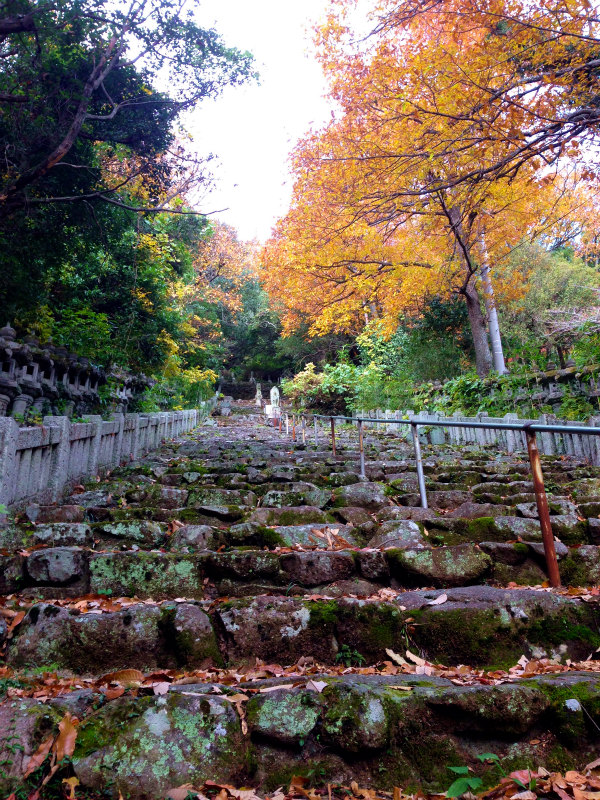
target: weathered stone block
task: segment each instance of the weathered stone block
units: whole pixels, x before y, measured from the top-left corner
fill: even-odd
[[[389,504],[389,502],[384,492],[384,486],[378,483],[372,483],[364,482],[341,487],[334,491],[334,498],[336,505],[343,506],[352,506],[364,508],[372,510],[377,510]]]
[[[164,797],[169,789],[186,783],[201,785],[205,780],[236,784],[244,771],[248,743],[242,735],[240,720],[232,704],[224,698],[208,694],[187,694],[172,692],[163,697],[121,698],[100,711],[80,727],[73,761],[75,772],[83,788],[102,791],[106,786],[106,774],[111,776],[111,793],[116,797],[120,794],[133,800],[145,800],[149,797]]]
[[[450,547],[441,547],[433,549],[389,550],[386,553],[392,574],[402,581],[427,583],[439,586],[453,586],[474,583],[490,570],[492,562],[489,556],[476,546],[467,544]]]
[[[26,566],[27,573],[32,581],[37,584],[59,586],[69,585],[74,586],[83,593],[88,589],[88,551],[74,547],[54,547],[35,551],[27,557]]]
[[[348,579],[355,574],[355,566],[352,554],[342,552],[317,551],[313,552],[302,552],[285,554],[281,556],[281,567],[289,580],[304,586],[315,586],[335,581]]]
[[[179,597],[199,599],[203,597],[203,583],[198,561],[194,555],[182,555],[137,551],[139,552],[119,552],[91,554],[89,566],[90,570],[90,588],[93,593],[107,593],[116,596],[125,596],[157,599]]]

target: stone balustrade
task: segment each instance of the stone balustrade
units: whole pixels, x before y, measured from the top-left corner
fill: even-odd
[[[15,330],[7,324],[0,332],[0,416],[10,415],[27,417],[31,412],[39,415],[50,414],[81,415],[98,410],[100,405],[100,389],[111,377],[113,386],[110,398],[110,406],[115,412],[124,413],[130,404],[131,400],[142,393],[153,382],[144,375],[135,376],[116,368],[106,370],[90,363],[88,359],[69,352],[66,348],[47,343],[41,344],[35,337],[29,336],[22,342],[17,341]]]
[[[72,422],[66,417],[45,417],[42,426],[20,427],[12,417],[0,417],[0,504],[7,506],[33,501],[48,503],[55,502],[69,486],[79,483],[120,465],[136,460],[159,446],[163,440],[172,439],[194,428],[209,411],[212,403],[206,401],[200,409],[146,414],[116,414],[108,421],[99,416],[89,416],[85,422]]]
[[[436,413],[374,409],[357,412],[352,416],[360,418],[367,418],[382,421],[369,423],[365,426],[407,438],[411,436],[410,427],[392,420],[417,418],[424,421],[441,422],[445,419],[465,423],[459,427],[445,428],[440,426],[419,428],[421,441],[434,445],[441,444],[492,446],[499,451],[509,453],[527,451],[525,433],[518,431],[496,430],[470,427],[469,423],[475,422],[524,424],[533,422],[550,425],[598,427],[598,436],[574,433],[546,432],[538,433],[537,438],[539,451],[545,455],[567,455],[586,459],[591,465],[600,465],[600,416],[594,416],[585,421],[562,420],[551,414],[542,414],[537,419],[521,418],[516,414],[508,413],[501,417],[493,417],[485,412],[469,417],[456,413],[448,417]]]

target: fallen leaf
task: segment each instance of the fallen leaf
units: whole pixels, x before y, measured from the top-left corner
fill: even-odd
[[[166,797],[170,800],[186,800],[189,794],[195,792],[194,787],[188,783],[177,787],[170,789],[166,792]]]
[[[317,693],[321,693],[328,684],[324,681],[319,681],[309,680],[306,684],[306,689],[317,692]]]
[[[407,661],[403,657],[396,653],[392,650],[386,647],[385,653],[391,658],[393,662],[400,666],[407,665]]]
[[[73,776],[73,777],[63,779],[62,783],[67,793],[67,800],[76,800],[76,796],[75,791],[76,787],[80,785],[80,783],[77,777]]]
[[[71,757],[74,751],[77,734],[76,719],[72,718],[68,711],[59,724],[59,733],[54,746],[54,750],[56,754],[56,761],[60,763],[66,756]]]
[[[35,753],[31,757],[28,763],[27,769],[23,775],[23,779],[28,777],[43,764],[53,745],[55,740],[55,736],[50,736],[40,745]]]
[[[289,689],[293,688],[294,684],[290,683],[288,684],[280,684],[275,686],[263,687],[259,688],[259,693],[267,693],[283,689]]]
[[[125,686],[139,684],[143,682],[144,676],[142,672],[136,669],[124,669],[101,676],[98,680],[98,684],[120,683]]]
[[[410,661],[418,666],[425,666],[427,662],[419,656],[407,650],[406,653],[406,658]]]
[[[428,602],[426,605],[431,606],[441,605],[441,604],[445,603],[448,599],[448,598],[447,594],[443,593],[436,598]]]
[[[121,696],[125,693],[125,689],[122,685],[117,687],[110,687],[106,689],[102,692],[106,699],[110,701],[116,699]]]
[[[154,684],[153,689],[155,695],[163,695],[168,693],[171,684],[167,682],[162,682]]]

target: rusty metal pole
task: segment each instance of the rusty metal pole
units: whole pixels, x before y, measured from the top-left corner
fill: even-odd
[[[422,456],[418,431],[418,425],[411,423],[411,430],[415,454],[416,466],[421,504],[421,508],[428,508],[424,471],[423,472]]]
[[[306,444],[306,423],[305,418],[303,415],[301,418],[301,419],[302,441],[303,442],[301,443]]]
[[[561,584],[553,534],[552,530],[539,453],[535,431],[525,430],[529,457],[540,525],[542,533],[546,561],[550,585],[558,588]]]
[[[331,429],[332,451],[333,456],[335,457],[336,456],[336,452],[335,429],[335,423],[334,416],[330,418]]]
[[[279,421],[279,431],[281,434],[282,430],[282,416],[280,412]]]
[[[318,446],[318,428],[316,415],[314,418],[313,416],[314,424],[314,438],[315,446]]]
[[[360,478],[366,478],[365,465],[364,445],[363,428],[363,422],[359,418],[358,423],[359,442],[360,460]]]

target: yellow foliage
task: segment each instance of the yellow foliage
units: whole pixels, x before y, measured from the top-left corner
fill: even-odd
[[[524,112],[517,108],[490,109],[489,97],[523,73],[522,46],[537,39],[533,27],[505,36],[490,32],[490,18],[506,11],[508,0],[452,0],[421,8],[408,1],[379,0],[371,16],[376,33],[366,40],[357,24],[356,0],[333,0],[327,21],[317,32],[318,55],[330,85],[330,97],[338,106],[325,130],[307,136],[293,152],[291,165],[295,181],[291,206],[262,252],[262,275],[266,288],[282,309],[285,334],[308,319],[312,335],[332,331],[357,333],[372,319],[380,319],[386,331],[394,330],[402,313],[417,310],[427,296],[477,291],[481,264],[500,265],[520,241],[564,234],[580,211],[579,184],[586,174],[563,175],[559,170],[541,170],[539,161],[526,159],[514,173],[460,183],[454,179],[471,171],[484,176],[502,157],[508,137],[520,142]],[[498,286],[498,301],[516,300],[525,292],[526,275],[515,272]],[[535,96],[535,113],[550,113],[555,96]],[[528,14],[533,7],[515,0],[518,14]],[[473,120],[473,103],[481,104],[481,115]],[[543,0],[540,20],[553,3]],[[542,65],[534,50],[530,57],[536,66]],[[575,32],[580,21],[569,17]]]

